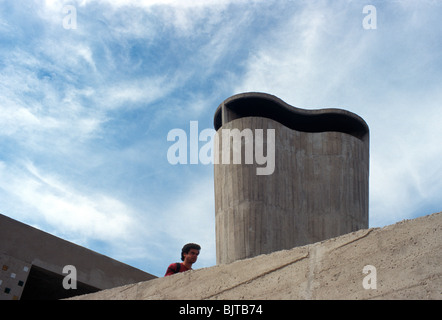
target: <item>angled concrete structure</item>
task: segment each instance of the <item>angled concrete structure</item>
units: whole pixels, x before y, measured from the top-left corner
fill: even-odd
[[[120,262],[27,225],[0,214],[0,300],[48,300],[65,298],[77,295],[94,292],[123,285],[156,278],[155,276]],[[74,266],[76,273],[76,289],[66,289],[63,285],[64,278],[69,275],[69,280],[74,275],[68,267],[63,273],[64,266]]]
[[[364,229],[316,243],[220,265],[186,272],[145,282],[141,282],[72,298],[74,300],[203,300],[230,300],[237,304],[241,304],[241,300],[324,299],[429,299],[442,300],[442,212],[410,220],[406,220],[381,228]]]
[[[221,264],[320,241],[368,227],[369,136],[369,129],[364,120],[354,113],[339,109],[304,110],[291,106],[274,96],[263,93],[244,93],[227,98],[215,111],[214,126],[217,131],[217,141],[214,171],[216,228],[217,263]],[[267,174],[258,174],[258,168],[262,167],[256,155],[252,164],[246,157],[249,151],[257,152],[257,135],[260,129],[267,138],[274,133],[274,141],[263,138],[264,152],[274,152],[274,170]],[[236,149],[242,148],[241,164],[234,164],[233,155]],[[235,137],[223,134],[237,129],[236,136],[242,137],[242,143],[235,146]],[[221,160],[226,151],[232,161],[228,162]],[[250,137],[250,131],[256,135]]]

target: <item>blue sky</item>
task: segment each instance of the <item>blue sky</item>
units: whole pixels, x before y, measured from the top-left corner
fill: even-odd
[[[442,1],[321,1],[145,0],[21,1],[0,0],[0,213],[159,276],[163,275],[168,264],[179,260],[180,248],[187,242],[199,242],[203,248],[195,268],[215,265],[213,166],[200,164],[172,165],[167,161],[167,150],[172,144],[167,138],[168,131],[178,128],[189,132],[190,121],[198,121],[199,131],[212,127],[214,111],[225,98],[240,92],[259,91],[275,95],[290,104],[304,109],[342,108],[359,114],[370,126],[370,227],[379,227],[442,210],[442,89]],[[365,5],[374,5],[376,9],[376,29],[363,29]],[[76,29],[67,29],[63,23],[70,13],[62,9],[71,4],[76,10]]]

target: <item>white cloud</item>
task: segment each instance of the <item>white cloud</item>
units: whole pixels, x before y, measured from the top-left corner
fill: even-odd
[[[164,244],[165,248],[168,252],[168,256],[178,255],[183,245],[191,242],[200,244],[202,248],[201,256],[199,258],[199,266],[212,266],[216,259],[215,236],[215,227],[214,220],[215,216],[214,197],[214,186],[213,177],[198,177],[185,184],[185,192],[178,194],[171,194],[173,200],[166,204],[163,209],[161,215],[161,230],[165,233],[169,235],[169,242]]]
[[[404,218],[413,218],[412,214],[419,214],[420,207],[425,203],[441,208],[440,192],[442,185],[439,175],[442,169],[442,148],[438,138],[442,135],[442,127],[438,124],[442,123],[442,110],[440,106],[442,102],[442,96],[439,90],[428,89],[424,97],[418,92],[401,92],[400,96],[395,96],[390,100],[385,100],[386,109],[376,116],[370,115],[374,122],[371,128],[371,178],[370,182],[371,212],[377,213],[373,218],[374,225],[383,225],[392,223]],[[433,212],[420,212],[421,215],[429,214]]]
[[[187,8],[210,7],[222,5],[227,5],[231,3],[249,3],[260,2],[257,0],[252,1],[248,0],[129,0],[131,1],[123,0],[99,0],[99,2],[106,3],[117,7],[126,6],[132,6],[144,8],[149,8],[155,6],[162,5],[175,7],[182,8]],[[83,3],[90,3],[95,0],[89,0],[91,1],[84,0]]]
[[[243,79],[236,85],[235,92],[256,91],[268,92],[276,95],[290,103],[308,108],[319,108],[323,105],[315,106],[318,101],[322,104],[321,98],[328,95],[338,87],[343,85],[351,75],[350,71],[356,64],[361,62],[361,57],[371,41],[363,37],[359,29],[360,25],[352,24],[356,17],[348,16],[348,9],[339,2],[328,5],[323,2],[310,2],[305,6],[299,7],[285,22],[281,24],[269,34],[265,34],[265,38],[260,39],[261,45],[258,51],[251,52]]]
[[[0,111],[3,116],[0,119],[0,135],[12,136],[23,128],[36,127],[40,121],[27,109],[10,102],[6,102],[0,106]]]
[[[118,81],[114,82],[108,86],[100,88],[96,98],[96,107],[101,107],[104,111],[122,108],[129,108],[128,103],[137,103],[139,108],[141,106],[145,107],[159,99],[164,97],[174,89],[175,89],[179,81],[166,76],[160,76],[156,77],[147,77],[139,79],[135,79],[124,81]]]
[[[55,230],[65,238],[72,238],[83,239],[85,245],[91,240],[107,241],[119,247],[118,242],[122,243],[121,246],[127,245],[137,237],[142,230],[137,224],[136,213],[128,206],[114,197],[101,193],[89,193],[85,190],[77,190],[59,178],[42,172],[31,163],[25,163],[23,167],[11,166],[0,162],[0,175],[2,179],[0,187],[4,191],[2,196],[17,200],[24,206],[30,208],[28,212],[22,214],[21,218],[39,225],[45,225],[47,230]]]
[[[407,11],[398,10],[401,18],[388,20],[378,19],[378,29],[370,33],[361,28],[362,15],[358,5],[346,6],[344,2],[327,3],[323,2],[312,2],[293,14],[291,19],[272,32],[272,36],[263,40],[263,46],[249,57],[244,78],[235,88],[235,92],[260,91],[275,94],[288,103],[301,108],[317,108],[338,107],[358,113],[367,121],[371,131],[370,222],[376,226],[394,223],[402,217],[410,217],[425,202],[442,205],[435,195],[442,185],[433,181],[441,168],[442,148],[437,141],[442,134],[441,128],[442,116],[440,88],[440,77],[433,77],[434,66],[440,65],[440,58],[435,56],[435,43],[424,34],[433,34],[432,26],[423,24],[433,6]],[[378,14],[387,17],[387,13],[379,9]],[[429,84],[423,87],[420,79],[424,79]]]

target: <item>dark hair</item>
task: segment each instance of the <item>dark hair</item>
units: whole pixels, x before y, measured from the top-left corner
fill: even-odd
[[[181,256],[181,260],[184,261],[184,255],[182,254],[186,253],[186,254],[192,249],[201,250],[201,246],[195,243],[189,243],[185,245],[184,245],[182,249]]]

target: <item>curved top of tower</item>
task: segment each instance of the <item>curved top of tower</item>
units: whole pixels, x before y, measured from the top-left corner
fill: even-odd
[[[359,116],[349,111],[341,109],[331,108],[310,110],[294,107],[286,103],[277,97],[269,94],[257,92],[248,92],[232,96],[222,102],[217,109],[214,116],[214,126],[217,131],[223,125],[238,118],[255,116],[268,118],[276,121],[294,130],[306,132],[322,132],[333,131],[346,133],[356,137],[362,140],[368,140],[369,128],[365,121]]]

